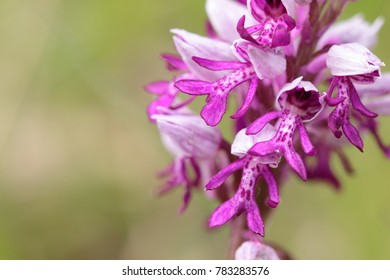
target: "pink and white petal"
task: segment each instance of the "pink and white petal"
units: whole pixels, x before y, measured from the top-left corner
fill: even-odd
[[[354,84],[355,87],[360,97],[368,97],[366,98],[385,95],[390,93],[390,73],[385,73],[376,79],[374,83],[368,84]]]
[[[327,66],[330,70],[331,74],[335,76],[348,76],[370,74],[376,71],[380,71],[380,67],[386,65],[368,49],[362,45],[355,43],[348,43],[350,44],[335,45],[331,47],[327,54]]]
[[[340,44],[356,42],[370,49],[374,47],[377,41],[378,33],[384,22],[384,20],[382,17],[378,17],[372,24],[364,20],[364,16],[362,14],[358,14],[353,17],[349,19],[335,24],[330,27],[323,35],[318,42],[317,47],[318,51],[327,45]]]
[[[153,115],[156,120],[164,142],[167,147],[174,155],[179,156],[185,155],[200,158],[212,158],[220,147],[221,135],[218,129],[206,125],[202,119],[198,116],[192,115]]]
[[[283,54],[270,50],[267,51],[257,47],[253,46],[248,46],[248,50],[247,52],[250,60],[259,79],[272,79],[278,76],[283,73],[286,69],[286,60]]]
[[[232,144],[231,149],[231,153],[234,155],[242,157],[243,156],[247,155],[248,150],[252,148],[255,143],[267,141],[271,139],[275,136],[276,132],[276,131],[275,127],[269,124],[266,124],[262,130],[256,134],[254,135],[248,135],[245,133],[246,129],[243,129],[238,132]]]
[[[232,42],[240,37],[236,29],[236,25],[239,19],[244,15],[250,16],[246,7],[239,3],[233,0],[207,0],[206,5],[206,12],[210,21],[212,26],[219,36],[219,37],[228,42]]]
[[[235,56],[231,49],[231,45],[227,43],[205,37],[179,29],[172,29],[171,31],[174,35],[173,39],[177,50],[181,56],[184,62],[195,76],[200,79],[208,81],[215,81],[229,72],[221,71],[215,72],[202,67],[192,59],[194,56],[209,59],[221,61],[235,61]]]
[[[236,250],[235,255],[235,259],[238,260],[278,260],[280,259],[276,251],[271,247],[265,244],[255,241],[246,241]]]
[[[371,110],[376,112],[377,114],[385,116],[389,116],[390,114],[390,95],[386,95],[373,99],[365,100],[364,104]]]

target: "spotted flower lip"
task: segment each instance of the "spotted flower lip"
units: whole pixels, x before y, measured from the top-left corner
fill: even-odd
[[[247,214],[247,223],[250,230],[257,234],[264,235],[264,224],[261,217],[259,209],[256,203],[256,185],[259,178],[264,178],[268,187],[269,196],[267,200],[268,206],[274,208],[279,204],[280,200],[277,184],[267,164],[273,164],[278,163],[279,159],[274,159],[270,161],[271,157],[254,157],[247,154],[248,147],[252,142],[259,141],[264,141],[270,138],[276,132],[271,125],[267,125],[264,130],[254,136],[246,135],[243,129],[236,137],[232,146],[232,152],[238,154],[241,158],[234,162],[228,165],[216,174],[206,185],[205,190],[211,190],[220,187],[232,173],[242,169],[242,175],[239,187],[235,195],[215,209],[209,220],[209,226],[213,227],[222,225],[229,221],[233,216],[238,215],[245,211]]]
[[[295,130],[298,129],[303,150],[308,155],[314,155],[316,151],[309,138],[308,133],[303,122],[308,122],[314,119],[323,108],[324,104],[323,100],[325,94],[320,94],[310,82],[303,81],[301,76],[290,83],[286,84],[280,91],[278,95],[277,100],[279,111],[270,112],[257,119],[247,128],[246,132],[248,135],[257,133],[263,129],[269,122],[275,119],[279,119],[276,136],[269,140],[255,144],[247,153],[253,156],[268,156],[272,155],[279,156],[283,154],[290,165],[304,181],[306,180],[307,174],[305,166],[302,159],[293,147],[293,141]]]
[[[243,103],[231,118],[239,118],[248,110],[255,95],[259,79],[272,78],[282,73],[286,67],[286,62],[285,57],[273,50],[267,51],[250,44],[236,45],[237,53],[242,54],[242,58],[245,62],[238,61],[238,59],[227,61],[216,61],[194,56],[192,58],[195,63],[211,71],[232,70],[221,78],[213,82],[191,79],[185,79],[177,81],[175,85],[179,90],[185,93],[196,96],[201,95],[207,95],[206,103],[201,112],[202,117],[209,126],[217,126],[226,112],[228,96],[233,89],[245,82],[250,82],[248,90]]]
[[[347,43],[349,44],[335,45],[331,47],[327,54],[327,59],[326,63],[330,71],[333,76],[351,76],[364,75],[369,74],[377,76],[380,71],[380,67],[386,65],[368,49],[362,45],[357,43]]]

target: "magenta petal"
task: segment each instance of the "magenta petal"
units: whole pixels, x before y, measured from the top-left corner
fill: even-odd
[[[246,134],[249,135],[257,134],[259,132],[263,129],[265,125],[274,119],[278,118],[282,116],[282,112],[280,111],[274,111],[276,112],[272,112],[268,113],[257,119],[250,125],[248,127],[246,131]]]
[[[247,220],[248,228],[255,233],[259,234],[263,236],[264,236],[264,224],[260,215],[259,209],[255,202],[256,201],[250,201],[245,204],[247,215]]]
[[[246,158],[242,158],[228,165],[220,171],[209,181],[205,187],[206,190],[211,190],[216,188],[220,186],[231,174],[240,169],[243,168],[246,163]]]
[[[277,207],[280,201],[279,193],[277,184],[273,175],[269,168],[267,166],[263,166],[262,169],[262,174],[268,186],[269,196],[267,200],[267,204],[268,206],[273,208]]]
[[[166,94],[166,95],[159,96],[158,98],[150,103],[147,108],[147,113],[150,121],[154,123],[156,121],[153,116],[160,113],[161,108],[169,108],[175,98],[175,95]]]
[[[285,151],[284,155],[287,161],[294,171],[296,171],[299,176],[305,181],[306,181],[307,177],[306,168],[304,163],[302,159],[299,155],[299,154],[294,151],[293,149],[290,149]]]
[[[259,47],[253,45],[249,45],[247,53],[259,79],[273,79],[282,74],[286,69],[287,64],[285,58],[283,54],[274,50],[275,49],[266,50]]]
[[[232,218],[235,214],[239,214],[243,209],[242,208],[242,204],[237,201],[237,195],[236,195],[230,199],[219,206],[217,207],[211,215],[209,219],[209,227],[213,227],[222,225],[224,224]]]
[[[272,39],[272,43],[271,47],[276,48],[274,47],[282,46],[286,46],[290,44],[290,35],[288,31],[282,26],[279,25],[276,29],[274,33],[274,35]]]
[[[370,118],[374,118],[378,116],[379,115],[375,113],[366,108],[362,103],[359,96],[358,95],[355,88],[350,80],[348,80],[349,90],[349,94],[352,106],[355,109],[365,116],[369,117]]]
[[[251,80],[249,88],[247,94],[246,94],[244,102],[236,112],[235,114],[231,116],[231,118],[236,119],[242,117],[246,112],[249,108],[252,102],[255,95],[258,84],[259,81],[257,77]]]
[[[166,81],[158,81],[147,84],[145,87],[144,87],[146,91],[152,93],[152,94],[161,95],[167,93],[168,89],[169,91],[169,86],[170,82]]]
[[[180,80],[175,83],[175,87],[179,89],[180,91],[193,95],[202,95],[209,94],[212,90],[212,84],[208,82],[196,80]]]
[[[340,128],[342,125],[342,119],[339,115],[337,109],[336,109],[329,115],[328,120],[328,125],[331,130],[332,131],[336,138],[340,138],[342,135],[342,131],[341,133]]]
[[[242,39],[244,39],[255,44],[257,44],[256,40],[252,37],[245,27],[245,15],[240,18],[240,19],[237,23],[236,29]]]
[[[363,143],[358,131],[349,121],[345,121],[342,127],[345,135],[350,142],[362,152],[363,152]]]
[[[283,17],[283,20],[287,27],[287,31],[289,31],[293,30],[296,26],[297,25],[295,20],[290,16],[286,14],[285,14],[281,17]]]
[[[333,107],[336,106],[341,103],[347,98],[345,97],[338,97],[330,98],[327,96],[325,96],[325,100],[328,105]]]
[[[239,62],[233,61],[216,61],[202,58],[193,56],[193,60],[201,66],[209,70],[217,71],[224,70],[232,70],[248,66],[248,63]]]
[[[205,105],[201,111],[201,116],[209,126],[216,126],[221,120],[226,111],[227,101],[228,94],[212,94],[208,96],[206,100],[207,104]]]
[[[300,135],[301,144],[304,151],[307,155],[312,156],[316,154],[316,149],[312,144],[308,135],[308,133],[305,127],[302,123],[299,123],[297,124]]]
[[[264,156],[269,155],[273,153],[276,153],[276,149],[277,149],[275,146],[271,138],[271,140],[264,142],[260,142],[255,144],[248,152],[248,154],[256,156]]]
[[[188,70],[187,66],[181,58],[175,55],[169,54],[161,54],[162,58],[167,62],[168,66],[168,70],[172,71],[179,70]]]
[[[187,208],[190,200],[191,198],[191,196],[190,187],[186,186],[185,191],[185,193],[183,197],[183,202],[180,208],[179,209],[179,214],[183,214]]]

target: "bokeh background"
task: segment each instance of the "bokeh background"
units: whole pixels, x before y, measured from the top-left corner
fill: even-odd
[[[196,194],[187,212],[181,216],[177,214],[182,193],[179,189],[168,196],[157,199],[152,192],[160,183],[153,175],[170,162],[170,157],[161,145],[157,129],[146,120],[145,108],[152,97],[144,92],[142,86],[150,81],[170,77],[158,55],[162,52],[174,52],[169,28],[178,27],[203,34],[203,24],[205,17],[203,0],[128,1],[122,0],[0,0],[0,259],[222,259],[226,257],[228,234],[227,227],[211,231],[206,229],[206,219],[217,204],[205,199],[202,193]],[[343,189],[339,194],[323,184],[306,184],[294,179],[283,189],[283,200],[267,226],[267,240],[278,243],[299,259],[390,259],[390,164],[368,136],[364,155],[351,147],[347,152],[354,164],[356,172],[352,178],[342,175]],[[390,19],[390,1],[359,1],[350,5],[342,17],[348,17],[362,11],[371,22],[378,14]],[[390,23],[386,22],[380,34],[380,42],[374,53],[390,65]],[[383,118],[381,131],[390,144],[390,120]],[[335,161],[335,166],[343,174],[339,163]]]

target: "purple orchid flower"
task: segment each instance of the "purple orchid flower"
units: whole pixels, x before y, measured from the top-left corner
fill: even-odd
[[[277,0],[273,1],[261,0],[248,0],[248,6],[253,16],[257,21],[257,23],[249,27],[245,27],[246,15],[242,16],[237,23],[237,30],[241,37],[242,38],[253,43],[258,44],[263,47],[269,47],[273,48],[290,44],[290,32],[295,28],[296,24],[292,16],[295,15],[295,3],[291,0]]]
[[[350,142],[360,150],[363,151],[363,143],[358,131],[350,121],[350,106],[364,116],[370,118],[374,118],[378,115],[365,107],[360,98],[352,81],[359,83],[373,83],[376,77],[380,77],[380,67],[385,64],[365,47],[357,43],[348,43],[350,44],[336,45],[332,46],[327,55],[327,66],[334,77],[327,92],[326,102],[330,106],[334,106],[335,110],[329,115],[328,126],[337,138],[340,138],[343,132]],[[338,89],[338,96],[332,98],[332,92],[336,86]]]
[[[320,113],[324,106],[323,101],[324,95],[320,94],[313,84],[309,82],[303,81],[301,76],[292,82],[287,84],[281,89],[276,101],[276,106],[280,111],[271,112],[264,115],[253,122],[246,130],[246,134],[255,134],[262,130],[266,124],[275,119],[280,119],[278,123],[278,130],[275,136],[268,141],[258,143],[251,148],[248,153],[254,156],[265,156],[275,154],[279,156],[283,154],[290,165],[304,181],[307,178],[306,169],[302,159],[293,147],[293,139],[296,128],[298,129],[303,150],[308,155],[314,155],[316,151],[310,140],[306,129],[303,123],[311,121]]]
[[[186,190],[183,199],[183,203],[179,211],[180,213],[184,212],[189,202],[191,195],[191,190],[209,179],[207,171],[202,173],[202,170],[210,170],[218,151],[221,140],[221,135],[218,129],[205,125],[201,118],[190,113],[184,112],[171,111],[170,114],[161,114],[152,116],[156,121],[161,134],[162,140],[165,146],[175,158],[174,162],[165,170],[160,174],[163,176],[170,176],[170,178],[158,191],[159,194],[163,194],[182,184]],[[194,173],[193,179],[189,174]]]
[[[286,69],[286,62],[284,56],[276,51],[266,51],[252,44],[243,42],[235,45],[236,51],[244,62],[236,60],[232,61],[215,61],[194,56],[193,59],[197,64],[209,70],[215,71],[228,70],[233,70],[232,72],[213,82],[199,80],[183,79],[174,84],[180,91],[194,96],[207,95],[206,103],[201,112],[202,117],[209,126],[216,126],[221,120],[226,111],[228,95],[235,88],[245,82],[250,82],[243,104],[231,118],[239,118],[248,110],[255,95],[259,79],[271,79],[281,74]]]
[[[205,190],[212,190],[218,187],[233,173],[241,169],[243,173],[239,187],[235,195],[215,209],[209,220],[209,226],[212,227],[223,225],[234,216],[241,214],[244,210],[247,214],[247,218],[248,228],[257,234],[264,235],[264,226],[256,201],[256,185],[258,178],[263,177],[268,184],[269,197],[267,201],[268,206],[275,208],[279,203],[280,199],[276,182],[268,165],[275,166],[279,163],[280,158],[273,155],[262,157],[250,156],[246,153],[254,144],[260,141],[266,141],[274,136],[275,130],[270,124],[264,127],[261,133],[251,136],[245,135],[245,130],[241,130],[237,135],[232,145],[232,154],[239,156],[240,159],[228,165],[215,175],[207,184]]]

